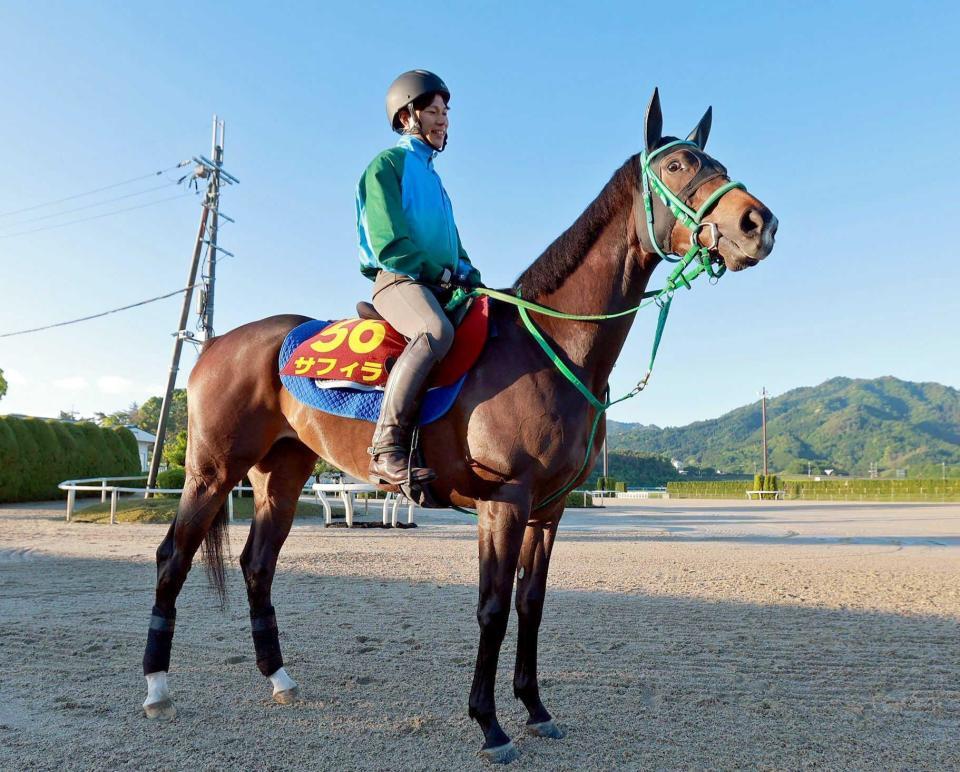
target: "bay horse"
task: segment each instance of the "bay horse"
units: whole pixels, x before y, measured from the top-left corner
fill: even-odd
[[[510,762],[518,753],[496,718],[494,683],[514,586],[519,629],[513,689],[528,711],[527,732],[556,739],[564,735],[541,700],[537,678],[537,641],[551,553],[564,507],[563,496],[542,507],[539,502],[569,482],[579,482],[588,473],[604,439],[603,423],[587,447],[594,411],[524,329],[514,306],[494,301],[490,318],[496,329],[447,416],[422,428],[421,441],[426,464],[439,473],[431,491],[438,502],[476,508],[479,549],[479,644],[468,709],[483,733],[482,756],[493,762]],[[314,411],[282,388],[278,373],[278,352],[286,334],[308,318],[283,314],[247,324],[210,341],[205,347],[190,376],[186,482],[176,517],[157,552],[158,579],[143,665],[148,684],[147,716],[169,718],[176,715],[167,682],[178,595],[201,543],[213,584],[223,598],[225,590],[223,543],[227,521],[225,502],[230,490],[247,474],[254,488],[255,512],[240,564],[246,585],[258,669],[272,682],[274,700],[286,704],[295,700],[299,687],[283,666],[271,588],[280,549],[290,530],[297,501],[318,456],[354,476],[365,480],[373,424]],[[771,252],[778,221],[765,205],[743,188],[730,183],[724,168],[704,151],[712,120],[710,108],[685,141],[663,136],[659,96],[655,90],[645,115],[645,152],[629,158],[571,227],[520,275],[514,287],[524,298],[572,314],[614,314],[637,304],[663,255],[681,254],[711,238],[710,257],[733,272],[756,264]],[[633,314],[605,321],[569,321],[535,314],[540,331],[567,366],[594,395],[602,395],[633,320]],[[658,196],[645,195],[648,166],[667,189],[693,211],[705,203],[712,221],[692,228]]]

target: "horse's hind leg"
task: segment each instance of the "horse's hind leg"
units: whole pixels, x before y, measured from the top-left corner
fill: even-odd
[[[528,711],[527,731],[537,737],[562,738],[564,733],[556,725],[540,699],[537,675],[537,655],[538,633],[542,615],[549,563],[559,518],[558,512],[555,518],[545,523],[527,524],[518,565],[516,595],[516,606],[518,617],[518,638],[516,664],[514,678],[514,693],[524,704]]]
[[[287,673],[283,665],[275,613],[271,600],[271,589],[279,552],[289,532],[299,496],[315,465],[317,455],[296,439],[283,439],[274,444],[268,454],[248,473],[254,488],[255,516],[240,561],[247,588],[257,667],[272,683],[274,700],[283,705],[292,702],[298,694],[298,684]]]
[[[246,470],[244,464],[236,461],[216,463],[197,462],[196,454],[190,454],[184,488],[177,514],[157,552],[157,577],[156,593],[143,660],[143,671],[147,680],[148,692],[143,708],[148,718],[173,718],[176,714],[168,689],[167,680],[176,614],[176,600],[192,564],[193,558],[205,538],[209,573],[222,598],[224,590],[223,563],[221,549],[227,523],[227,516],[224,505],[228,494]]]

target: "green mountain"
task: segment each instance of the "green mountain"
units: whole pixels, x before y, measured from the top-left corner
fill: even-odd
[[[892,474],[895,469],[908,468],[909,477],[940,477],[944,461],[953,477],[960,474],[960,391],[937,383],[915,383],[888,377],[867,380],[836,377],[817,386],[795,389],[767,401],[768,452],[772,471],[806,473],[810,463],[815,469],[834,468],[837,473],[867,475],[872,463]],[[714,419],[674,427],[608,422],[609,449],[661,454],[685,464],[719,469],[725,472],[752,472],[761,462],[761,408],[759,400]]]

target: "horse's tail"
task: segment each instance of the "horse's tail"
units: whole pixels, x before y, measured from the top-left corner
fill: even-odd
[[[209,586],[217,593],[221,610],[225,609],[227,604],[226,572],[225,563],[230,557],[229,540],[227,536],[228,516],[225,502],[219,507],[203,537],[201,553]],[[188,444],[187,463],[188,475],[196,480],[197,492],[209,492],[210,487],[224,485],[226,479],[220,479],[218,472],[211,472],[210,469],[218,469],[220,465],[209,459],[194,459],[191,453],[191,444],[197,431],[194,425],[192,407],[196,398],[192,391],[192,385],[195,375],[200,372],[205,355],[220,341],[222,336],[215,336],[203,341],[197,363],[194,367],[187,387],[188,397]]]
[[[214,589],[218,597],[221,610],[226,609],[227,601],[225,559],[230,557],[228,533],[228,515],[225,503],[217,512],[210,527],[204,537],[202,548],[202,555],[209,585]]]

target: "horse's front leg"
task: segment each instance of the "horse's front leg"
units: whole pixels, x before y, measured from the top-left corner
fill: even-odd
[[[276,616],[271,597],[272,589],[279,553],[290,531],[299,497],[316,461],[316,455],[296,439],[286,438],[275,443],[268,454],[248,472],[254,491],[255,513],[246,544],[240,558],[240,563],[246,584],[250,608],[251,626],[258,670],[271,682],[274,701],[281,704],[292,704],[299,695],[299,685],[286,671],[281,651]]]
[[[497,720],[494,688],[499,654],[509,617],[510,601],[514,576],[529,512],[529,503],[483,502],[478,505],[478,535],[480,572],[477,617],[480,629],[480,639],[474,677],[469,702],[469,715],[477,721],[485,736],[480,755],[496,763],[508,763],[519,755]]]
[[[537,677],[537,651],[539,626],[541,622],[550,557],[562,509],[561,505],[544,515],[539,515],[526,526],[517,572],[516,605],[518,617],[518,638],[514,685],[514,695],[523,702],[528,711],[527,731],[538,737],[561,738],[565,734],[555,723],[541,701]]]

